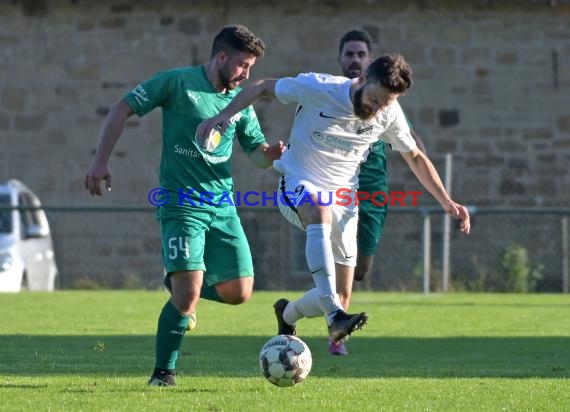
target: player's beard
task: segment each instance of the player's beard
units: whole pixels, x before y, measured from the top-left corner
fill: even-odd
[[[344,76],[352,79],[360,76],[362,72],[362,68],[360,64],[356,63],[352,63],[347,69],[342,72]]]
[[[354,114],[362,120],[368,120],[374,116],[375,114],[370,106],[362,102],[362,97],[364,88],[362,87],[355,91],[353,104],[354,108]]]
[[[227,90],[233,90],[237,88],[243,79],[237,78],[230,78],[230,74],[225,64],[219,69],[218,73],[220,80],[222,86]]]

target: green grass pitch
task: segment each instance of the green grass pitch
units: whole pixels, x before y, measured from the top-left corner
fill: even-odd
[[[351,311],[367,311],[370,316],[369,324],[348,341],[349,357],[333,357],[328,354],[324,319],[307,319],[299,322],[298,335],[311,347],[314,368],[305,382],[292,388],[278,388],[265,381],[259,371],[258,354],[263,343],[276,333],[272,304],[279,297],[297,298],[301,292],[255,292],[251,300],[244,305],[230,306],[201,301],[198,310],[198,328],[186,335],[178,364],[177,388],[153,388],[145,386],[154,361],[154,338],[157,316],[167,297],[166,292],[122,291],[60,291],[53,293],[0,294],[0,411],[325,411],[570,411],[570,297],[562,295],[450,294],[411,294],[355,292]]]

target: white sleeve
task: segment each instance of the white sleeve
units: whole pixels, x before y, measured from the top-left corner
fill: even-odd
[[[383,134],[379,138],[389,144],[393,150],[405,153],[409,152],[415,149],[417,145],[411,134],[407,120],[398,102],[394,102],[391,108],[391,120],[390,124]]]
[[[276,83],[275,88],[275,94],[277,99],[282,103],[286,104],[294,102],[302,105],[310,99],[318,89],[318,85],[322,82],[318,79],[320,75],[313,73],[304,73],[294,77],[287,77],[279,79]]]

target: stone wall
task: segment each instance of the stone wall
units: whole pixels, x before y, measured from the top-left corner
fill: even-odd
[[[374,37],[374,54],[395,50],[404,54],[414,69],[416,84],[400,101],[415,128],[422,137],[435,164],[442,173],[444,153],[453,153],[453,192],[456,198],[469,204],[504,206],[570,206],[570,1],[459,1],[411,0],[389,1],[362,0],[349,2],[317,0],[269,1],[110,1],[17,0],[0,2],[0,180],[19,178],[36,191],[46,205],[147,205],[147,192],[155,186],[160,150],[160,114],[130,120],[112,158],[113,191],[102,199],[92,200],[83,188],[84,175],[97,142],[101,125],[110,106],[132,87],[155,72],[169,67],[202,64],[209,55],[212,38],[224,24],[236,23],[245,24],[268,43],[267,55],[255,65],[251,78],[288,76],[305,71],[337,72],[337,40],[347,29],[364,28]],[[294,107],[263,102],[255,106],[268,138],[286,140]],[[257,172],[238,151],[234,161],[236,189],[274,190],[274,178],[269,173]],[[390,185],[393,190],[420,190],[401,158],[390,154]],[[121,242],[129,233],[111,233],[109,238]],[[425,194],[419,202],[430,206],[434,202]]]

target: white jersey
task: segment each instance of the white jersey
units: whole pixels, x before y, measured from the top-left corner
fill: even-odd
[[[411,136],[409,127],[400,105],[395,101],[371,119],[364,121],[355,116],[349,92],[352,80],[346,78],[324,74],[309,73],[299,75],[294,78],[282,78],[276,82],[275,93],[278,100],[283,103],[295,102],[299,105],[291,131],[288,147],[280,159],[274,162],[275,169],[287,175],[301,177],[326,190],[336,190],[342,188],[357,189],[360,163],[366,159],[371,144],[379,140],[385,141],[395,150],[402,152],[411,152],[417,145]]]

